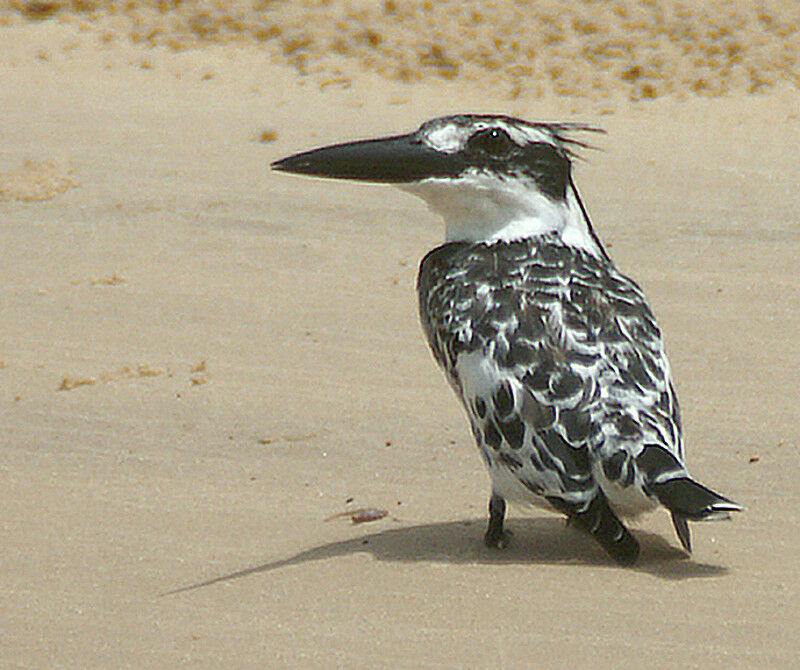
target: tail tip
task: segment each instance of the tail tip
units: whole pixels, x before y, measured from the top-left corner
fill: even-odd
[[[662,504],[669,509],[672,514],[690,521],[709,521],[729,518],[731,512],[738,512],[744,510],[740,505],[688,477],[684,476],[667,480],[651,486],[652,491]]]

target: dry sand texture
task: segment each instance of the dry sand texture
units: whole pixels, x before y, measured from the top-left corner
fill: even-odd
[[[733,1],[547,0],[488,0],[480,3],[424,0],[304,0],[211,1],[117,0],[0,0],[0,22],[16,25],[27,20],[54,18],[94,32],[106,44],[122,39],[179,50],[211,44],[258,44],[277,62],[288,64],[304,75],[315,74],[321,82],[348,83],[359,69],[366,69],[392,79],[408,82],[434,78],[459,79],[502,89],[514,96],[554,91],[562,95],[600,98],[618,90],[635,99],[688,94],[714,95],[767,90],[782,81],[797,83],[800,76],[800,5],[794,0]]]
[[[406,3],[236,3],[5,3],[0,6],[0,515],[0,667],[284,667],[289,668],[580,667],[797,668],[800,658],[798,383],[800,202],[797,187],[800,134],[795,3],[666,3],[662,28],[654,3],[537,3],[521,16],[511,3],[483,3],[470,12],[455,4]],[[649,516],[636,531],[644,552],[636,569],[618,569],[588,540],[548,514],[513,515],[514,544],[500,555],[481,548],[488,485],[463,415],[421,340],[413,290],[417,261],[443,234],[421,204],[387,188],[315,182],[268,173],[269,160],[312,145],[410,129],[427,117],[463,110],[507,112],[530,118],[583,120],[604,126],[609,133],[576,169],[578,185],[615,260],[645,286],[665,332],[684,412],[690,465],[697,476],[747,506],[732,523],[695,525],[695,556],[682,558],[665,514]],[[387,517],[355,526],[339,513],[358,508],[386,509]]]

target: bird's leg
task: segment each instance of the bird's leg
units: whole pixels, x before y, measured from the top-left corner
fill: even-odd
[[[629,566],[636,562],[640,549],[638,543],[614,513],[602,493],[598,493],[583,509],[574,503],[555,496],[548,496],[547,500],[559,511],[567,515],[569,525],[574,525],[588,532],[615,561],[622,565]]]
[[[484,542],[487,547],[500,549],[508,545],[509,532],[503,530],[504,519],[506,508],[505,500],[500,496],[493,493],[490,498],[489,505],[489,520],[487,529],[484,538]]]

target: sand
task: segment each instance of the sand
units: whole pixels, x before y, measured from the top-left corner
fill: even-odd
[[[212,44],[257,44],[275,62],[286,64],[321,84],[349,85],[363,68],[389,79],[407,82],[459,79],[513,97],[548,93],[600,100],[615,91],[635,100],[688,94],[708,96],[769,90],[781,82],[800,82],[800,5],[794,0],[710,0],[660,0],[654,3],[637,0],[486,0],[470,3],[448,0],[335,0],[233,0],[226,2],[187,2],[155,0],[0,0],[0,25],[47,19],[73,24],[106,45],[125,40],[179,50]]]
[[[798,306],[800,94],[781,79],[761,93],[731,92],[715,99],[691,92],[633,104],[624,86],[598,98],[490,90],[464,75],[402,83],[365,64],[329,86],[281,61],[256,41],[177,49],[129,42],[124,29],[105,42],[81,14],[32,22],[9,13],[0,48],[0,415],[0,667],[273,667],[278,668],[581,667],[795,668],[800,660],[799,526]],[[689,465],[696,476],[747,507],[731,522],[694,525],[695,554],[684,558],[664,512],[643,519],[634,532],[644,548],[638,566],[623,570],[556,515],[512,513],[513,545],[500,554],[481,547],[488,482],[460,408],[426,349],[417,321],[414,290],[416,264],[444,233],[421,203],[389,188],[320,182],[269,173],[269,161],[314,145],[412,129],[425,118],[456,111],[497,111],[535,119],[583,120],[608,130],[576,168],[576,180],[617,265],[641,281],[663,326],[684,413]],[[335,514],[358,508],[384,509],[387,517],[359,525]]]

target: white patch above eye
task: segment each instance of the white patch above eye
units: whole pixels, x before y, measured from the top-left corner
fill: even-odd
[[[477,129],[473,126],[467,127],[453,123],[447,123],[425,134],[422,139],[427,145],[436,150],[446,153],[454,153],[461,150],[464,146],[468,138]]]

